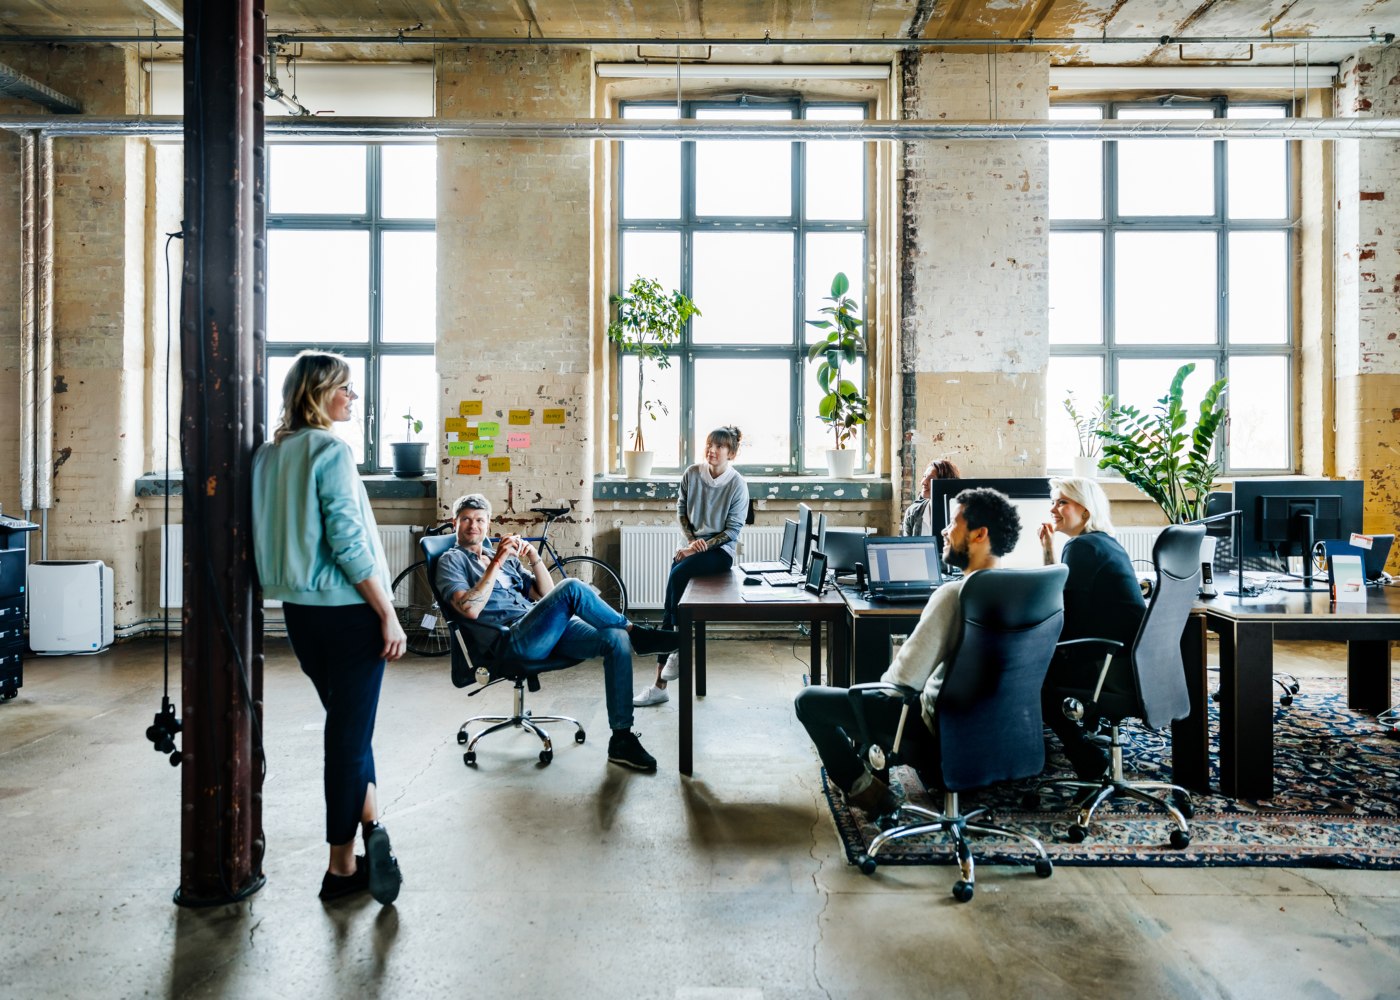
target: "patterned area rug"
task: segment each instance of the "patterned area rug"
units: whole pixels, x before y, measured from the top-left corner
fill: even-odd
[[[1064,790],[1046,789],[1038,812],[1022,809],[1023,792],[1035,782],[1026,782],[960,795],[962,811],[989,805],[991,822],[1038,836],[1055,865],[1117,864],[1137,865],[1229,866],[1234,865],[1385,869],[1400,869],[1400,739],[1385,734],[1375,719],[1346,708],[1344,679],[1301,679],[1302,690],[1289,707],[1275,707],[1275,798],[1263,801],[1231,800],[1217,794],[1195,794],[1190,846],[1176,851],[1167,844],[1173,824],[1165,812],[1155,812],[1124,798],[1100,807],[1085,843],[1069,843],[1065,834],[1077,813]],[[1128,724],[1123,729],[1125,775],[1131,780],[1170,780],[1169,735]],[[849,860],[853,864],[879,830],[860,810],[849,808],[823,773],[823,786]],[[953,864],[950,840],[936,835],[887,844],[878,858],[880,864]],[[979,864],[1027,864],[1034,858],[1032,849],[1000,838],[973,838],[972,845]],[[941,811],[942,792],[930,793],[912,768],[897,767],[891,777],[909,803]],[[1073,775],[1066,760],[1057,752],[1050,757],[1047,775]],[[1216,712],[1212,706],[1212,786],[1216,788]]]

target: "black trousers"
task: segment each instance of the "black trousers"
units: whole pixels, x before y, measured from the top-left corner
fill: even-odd
[[[721,548],[712,548],[688,556],[671,566],[666,584],[662,628],[674,628],[676,621],[675,615],[677,606],[689,582],[696,577],[723,574],[732,569],[733,559],[729,553]],[[658,662],[664,662],[667,657],[663,655],[658,657]]]
[[[865,768],[854,741],[859,740],[859,727],[847,688],[812,685],[801,691],[795,700],[796,714],[811,738],[832,781],[844,792],[848,792]],[[912,706],[906,720],[900,748],[901,757],[929,779],[939,773],[939,756],[936,741],[924,723],[918,706]],[[902,705],[899,699],[877,695],[864,697],[864,716],[873,741],[889,749],[897,732]]]
[[[379,617],[366,603],[329,607],[285,603],[284,612],[290,643],[304,673],[312,680],[326,713],[324,733],[324,791],[326,806],[326,841],[333,846],[352,842],[361,817],[368,784],[377,783],[371,743],[385,664],[381,655],[383,639]]]

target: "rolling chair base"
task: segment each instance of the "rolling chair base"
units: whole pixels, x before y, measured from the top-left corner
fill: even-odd
[[[553,745],[549,734],[540,723],[566,723],[575,727],[574,742],[582,745],[586,739],[586,733],[582,724],[577,720],[570,717],[554,716],[534,716],[524,708],[524,687],[518,683],[515,688],[514,714],[510,716],[496,715],[480,715],[472,717],[462,724],[457,734],[457,742],[466,746],[463,756],[464,765],[476,766],[476,744],[486,736],[502,729],[519,728],[534,734],[543,744],[539,757],[540,763],[545,766],[553,760]],[[486,723],[487,727],[471,737],[467,729],[477,723]]]
[[[967,833],[999,836],[1026,842],[1036,850],[1038,856],[1034,863],[1036,875],[1045,879],[1053,875],[1053,866],[1041,842],[1031,835],[994,825],[975,822],[987,809],[977,809],[965,815],[959,813],[957,793],[945,793],[945,804],[943,813],[903,803],[893,816],[897,819],[906,815],[916,817],[915,821],[900,823],[886,828],[872,840],[869,849],[858,858],[857,865],[864,874],[872,874],[878,866],[878,854],[885,845],[892,841],[933,833],[946,833],[952,839],[961,877],[953,886],[952,895],[960,902],[967,902],[973,897],[975,889],[975,862],[966,838]]]

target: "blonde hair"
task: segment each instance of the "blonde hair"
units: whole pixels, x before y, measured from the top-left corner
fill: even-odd
[[[279,422],[273,436],[274,442],[280,443],[291,435],[305,428],[330,429],[333,423],[327,408],[334,393],[350,382],[350,368],[344,358],[334,353],[306,350],[296,356],[282,386],[282,407]]]
[[[1066,477],[1064,478],[1051,478],[1049,484],[1052,492],[1059,492],[1062,497],[1071,500],[1085,508],[1088,514],[1084,532],[1101,532],[1112,536],[1116,534],[1111,520],[1109,499],[1097,482],[1091,479],[1079,477]]]

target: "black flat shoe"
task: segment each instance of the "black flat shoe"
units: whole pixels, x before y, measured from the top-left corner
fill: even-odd
[[[324,876],[319,898],[323,901],[331,901],[369,889],[369,870],[363,856],[356,856],[356,869],[353,875],[338,875],[327,871]]]
[[[680,641],[678,633],[673,630],[655,629],[635,624],[629,634],[634,652],[639,655],[668,654],[679,649]]]
[[[365,843],[368,862],[368,887],[374,899],[382,905],[388,905],[396,899],[402,885],[402,877],[396,858],[392,853],[388,835],[384,827],[377,823],[366,825]]]

